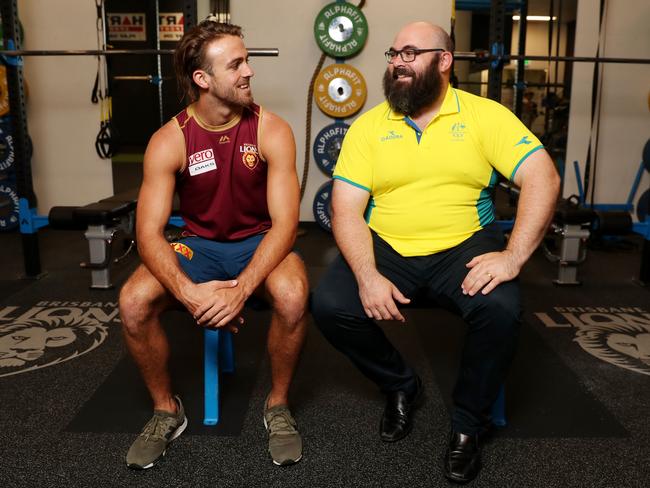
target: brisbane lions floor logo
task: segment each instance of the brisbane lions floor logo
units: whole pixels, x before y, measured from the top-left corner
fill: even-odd
[[[73,315],[65,316],[49,316],[45,318],[30,318],[0,325],[0,377],[12,375],[42,368],[64,362],[87,353],[96,348],[105,340],[108,334],[108,327],[95,318]]]
[[[602,326],[594,325],[577,331],[575,341],[588,353],[606,362],[650,376],[650,326],[630,324],[607,324]]]
[[[650,376],[650,313],[639,307],[555,307],[550,313],[535,313],[538,319],[548,328],[575,328],[575,340],[584,351],[601,360],[622,368]]]

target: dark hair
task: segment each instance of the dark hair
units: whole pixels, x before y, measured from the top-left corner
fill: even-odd
[[[213,41],[229,35],[243,38],[241,26],[216,22],[212,20],[204,20],[187,32],[180,41],[174,53],[174,66],[179,90],[189,102],[193,102],[199,99],[199,89],[193,80],[192,75],[198,68],[211,74],[211,66],[206,62],[205,55],[207,46]]]

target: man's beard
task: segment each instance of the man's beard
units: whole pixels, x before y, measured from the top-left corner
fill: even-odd
[[[249,89],[248,94],[244,94],[240,89],[235,86],[229,87],[227,88],[214,86],[211,90],[213,95],[226,105],[235,108],[250,106],[254,101],[252,91]],[[250,88],[250,80],[249,82],[249,86]]]
[[[440,95],[443,89],[443,80],[438,70],[439,57],[437,54],[422,74],[416,74],[409,66],[394,68],[392,75],[388,67],[383,78],[383,86],[384,94],[391,108],[395,112],[408,116],[416,115],[421,109],[432,104]],[[410,83],[406,82],[397,78],[398,75],[407,75],[412,77]]]

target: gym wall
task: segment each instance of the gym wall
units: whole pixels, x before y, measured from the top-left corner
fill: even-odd
[[[34,189],[38,199],[38,212],[45,215],[53,205],[79,205],[88,203],[113,194],[111,161],[99,159],[94,148],[94,141],[99,128],[100,113],[99,106],[91,104],[90,99],[97,68],[97,59],[85,56],[69,56],[65,57],[24,57],[24,76],[28,87],[27,116],[28,129],[34,145],[32,164]],[[96,49],[96,11],[94,2],[74,0],[50,0],[46,2],[18,0],[18,11],[25,30],[24,49]]]
[[[300,179],[303,171],[305,144],[305,120],[306,104],[309,82],[321,54],[313,33],[314,21],[321,8],[332,0],[312,0],[301,2],[290,0],[261,1],[257,0],[239,0],[231,3],[232,22],[243,26],[245,30],[245,41],[249,47],[277,47],[281,51],[278,58],[252,58],[252,64],[255,74],[252,84],[256,101],[287,120],[293,128],[297,147],[297,168]],[[391,45],[395,35],[402,25],[415,20],[427,20],[438,24],[449,30],[452,4],[446,0],[424,2],[420,0],[403,0],[398,3],[373,0],[368,0],[363,10],[369,26],[367,43],[358,55],[345,61],[361,71],[368,87],[368,98],[360,114],[383,100],[381,81],[386,65],[383,53]],[[309,178],[301,205],[300,220],[313,221],[312,206],[316,190],[329,178],[316,166],[310,154]],[[314,103],[312,115],[312,128],[309,150],[312,151],[313,141],[318,131],[334,121],[322,113]],[[324,66],[335,61],[328,57]],[[347,123],[352,123],[353,119],[346,119]]]
[[[625,203],[638,168],[643,147],[650,136],[650,109],[648,102],[650,87],[650,65],[628,64],[605,64],[602,73],[602,104],[596,175],[595,203]],[[650,58],[650,30],[647,23],[650,18],[650,3],[646,0],[610,0],[604,32],[605,42],[600,55],[605,57]],[[568,170],[565,181],[564,196],[578,192],[572,167],[573,160],[578,160],[583,176],[587,152],[591,120],[592,76],[594,70],[592,63],[574,63],[567,155]],[[575,56],[595,56],[598,37],[600,0],[579,0],[575,48]],[[645,171],[637,197],[648,187],[650,178]]]
[[[526,44],[525,52],[529,55],[535,55],[546,56],[549,54],[548,39],[549,22],[527,21]],[[526,66],[526,70],[544,70],[549,69],[549,81],[554,84],[555,76],[555,62],[550,63],[550,69],[547,61],[530,61]],[[519,23],[513,20],[513,27],[511,48],[510,52],[514,54],[518,53],[519,31]],[[562,19],[562,24],[560,32],[560,47],[559,51],[560,55],[565,55],[566,51],[566,19]],[[557,29],[557,23],[553,27],[553,37],[551,51],[551,55],[555,55],[556,51]],[[562,83],[564,75],[564,63],[558,63],[558,83]],[[510,63],[511,69],[516,70],[516,62]],[[543,87],[538,90],[545,90]]]
[[[28,126],[34,143],[33,174],[39,214],[48,213],[50,206],[83,204],[112,194],[111,163],[96,156],[93,145],[99,125],[99,107],[90,103],[90,92],[96,72],[96,60],[90,57],[24,57],[26,81],[29,87]],[[231,3],[232,21],[244,26],[248,45],[252,47],[279,47],[281,56],[274,58],[253,58],[256,75],[254,86],[256,100],[288,120],[294,129],[297,145],[297,170],[301,177],[304,159],[305,113],[308,84],[321,52],[313,39],[313,22],[317,13],[329,0],[292,1],[239,0]],[[637,169],[643,145],[650,135],[650,113],[648,109],[650,65],[610,64],[603,68],[603,103],[598,153],[596,203],[624,202]],[[25,49],[96,49],[95,3],[73,0],[52,0],[45,2],[18,0],[19,12],[26,32]],[[362,71],[368,86],[368,98],[364,110],[382,100],[380,78],[386,66],[382,54],[401,25],[415,19],[427,19],[449,28],[450,2],[443,0],[431,2],[403,0],[399,9],[387,9],[385,1],[369,0],[363,10],[369,22],[368,42],[360,54],[347,61]],[[650,5],[646,0],[609,0],[608,22],[605,27],[604,56],[650,58],[650,31],[647,27]],[[573,160],[579,160],[583,172],[590,127],[590,112],[593,65],[589,63],[574,63],[573,74],[565,196],[578,191],[571,167]],[[575,51],[576,56],[594,56],[596,52],[599,0],[579,0],[578,5]],[[315,190],[328,179],[311,160],[307,187],[301,206],[301,220],[313,221],[311,208]],[[465,50],[468,39],[462,27],[468,23],[467,13],[459,11],[457,17],[457,42],[459,50]],[[313,106],[311,149],[316,132],[332,121]],[[198,0],[199,19],[207,13],[207,0]],[[540,50],[546,54],[546,39],[542,34]],[[648,188],[648,173],[643,176],[641,188]],[[537,52],[534,42],[528,52]],[[458,63],[459,75],[464,63]]]

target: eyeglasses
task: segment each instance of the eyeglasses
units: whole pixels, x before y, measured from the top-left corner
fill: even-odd
[[[392,63],[398,54],[400,56],[403,62],[409,63],[414,61],[417,55],[428,52],[444,52],[446,49],[438,48],[427,49],[409,48],[400,50],[396,50],[390,49],[384,53],[388,63]]]

